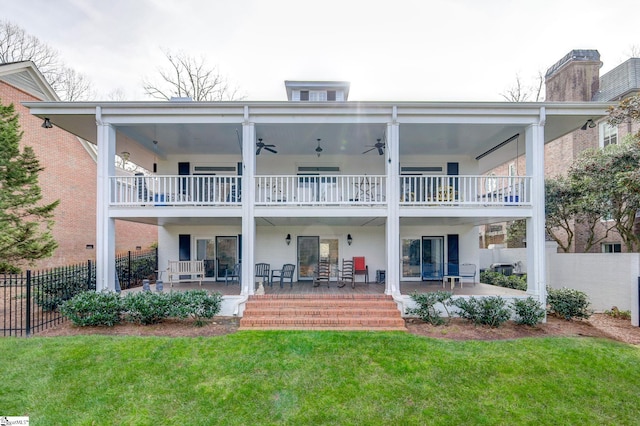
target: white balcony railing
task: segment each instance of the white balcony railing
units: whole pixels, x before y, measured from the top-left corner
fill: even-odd
[[[110,205],[127,206],[153,205],[157,206],[176,205],[237,205],[241,204],[240,191],[240,177],[234,176],[188,176],[150,176],[116,177],[110,178]]]
[[[376,175],[356,175],[290,176],[255,176],[255,206],[386,206],[386,176]],[[400,197],[399,206],[508,206],[512,205],[523,206],[531,205],[531,178],[520,176],[401,176],[399,181]],[[115,206],[237,206],[241,204],[241,177],[237,176],[150,176],[110,177],[110,205]]]
[[[255,176],[256,190],[256,205],[386,205],[386,176],[374,175],[328,175],[318,176]]]
[[[432,205],[487,206],[522,205],[531,205],[531,177],[521,176],[472,176],[452,175],[448,176],[400,176],[400,205]]]

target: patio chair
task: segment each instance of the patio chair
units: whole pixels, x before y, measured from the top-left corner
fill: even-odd
[[[315,275],[314,280],[313,286],[318,287],[322,283],[326,282],[328,288],[330,283],[330,264],[328,259],[321,259],[318,264]]]
[[[270,284],[272,288],[274,279],[278,279],[280,284],[280,288],[284,288],[283,287],[284,280],[289,279],[291,289],[293,286],[293,279],[295,268],[295,264],[284,264],[282,269],[276,269],[271,271]]]
[[[254,277],[259,279],[259,280],[263,282],[263,285],[270,283],[270,264],[266,263],[257,263],[256,265],[255,263],[255,268]]]
[[[354,278],[354,273],[353,260],[348,260],[342,259],[342,268],[338,271],[339,275],[338,282],[338,287],[344,287],[347,283],[351,283],[353,289],[355,287]]]
[[[472,279],[474,287],[476,284],[476,277],[477,269],[475,264],[468,263],[464,263],[459,266],[459,273],[461,284],[462,287],[462,282],[465,278],[469,278]]]
[[[366,265],[365,258],[364,256],[360,257],[353,257],[354,271],[354,276],[360,275],[364,275],[365,279],[365,283],[369,284],[369,278],[368,265]]]
[[[229,285],[229,281],[230,279],[233,284],[234,278],[240,285],[240,277],[241,265],[240,263],[236,263],[233,268],[229,268],[225,270],[225,285]]]

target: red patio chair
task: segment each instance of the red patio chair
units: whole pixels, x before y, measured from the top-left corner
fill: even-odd
[[[369,283],[369,278],[368,265],[366,265],[364,256],[360,257],[353,257],[354,271],[354,276],[360,275],[364,275],[365,279],[365,283]]]

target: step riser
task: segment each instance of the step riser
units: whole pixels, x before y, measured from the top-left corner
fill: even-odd
[[[260,319],[262,318],[246,319],[241,319],[241,327],[262,326],[351,326],[382,327],[404,327],[404,321],[401,319],[364,319],[342,318],[329,318],[299,319],[284,318],[280,319],[268,318]]]
[[[245,311],[244,316],[289,316],[293,317],[312,316],[365,316],[388,317],[397,317],[397,310],[382,309],[368,310],[356,309],[352,310],[344,309],[300,309],[296,308],[284,309],[256,309],[252,308]]]
[[[306,295],[277,295],[251,296],[247,302],[243,317],[240,322],[240,329],[269,330],[384,330],[406,331],[406,327],[395,302],[391,296],[383,295]]]

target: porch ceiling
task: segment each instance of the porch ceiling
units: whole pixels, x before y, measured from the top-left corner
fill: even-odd
[[[162,158],[172,155],[187,154],[191,156],[215,152],[222,155],[241,155],[243,108],[250,112],[249,119],[255,123],[256,139],[262,138],[264,143],[276,145],[277,155],[306,155],[314,156],[318,137],[323,150],[323,155],[360,155],[379,139],[385,139],[386,123],[393,121],[391,111],[397,107],[400,133],[400,155],[405,156],[423,154],[476,157],[518,133],[524,138],[525,129],[530,124],[539,122],[541,107],[546,110],[544,134],[546,143],[578,128],[588,119],[597,119],[605,115],[608,104],[596,103],[569,104],[565,103],[388,103],[347,103],[343,105],[293,104],[287,102],[273,103],[182,103],[177,105],[170,102],[126,103],[25,103],[37,116],[50,118],[53,124],[93,143],[97,141],[96,110],[100,105],[106,113],[106,119],[116,123],[116,152],[130,151],[132,161],[149,168],[155,156]],[[515,156],[515,150],[507,146],[498,151],[508,151],[511,157]],[[374,150],[365,155],[376,158],[378,153]],[[276,155],[263,151],[262,155]]]
[[[325,226],[376,227],[385,227],[386,219],[382,217],[261,217],[255,219],[256,226],[275,227]],[[135,217],[118,217],[123,220],[159,226],[170,226],[174,225],[191,226],[241,226],[241,219],[229,217],[187,217],[183,216],[163,217],[137,216]],[[481,225],[521,219],[526,216],[502,216],[480,217],[404,217],[400,219],[400,226],[447,226],[470,225]]]
[[[358,227],[371,226],[376,227],[381,226],[385,226],[386,219],[382,217],[262,217],[256,219],[256,226],[310,226],[314,225],[337,226],[347,226]]]

